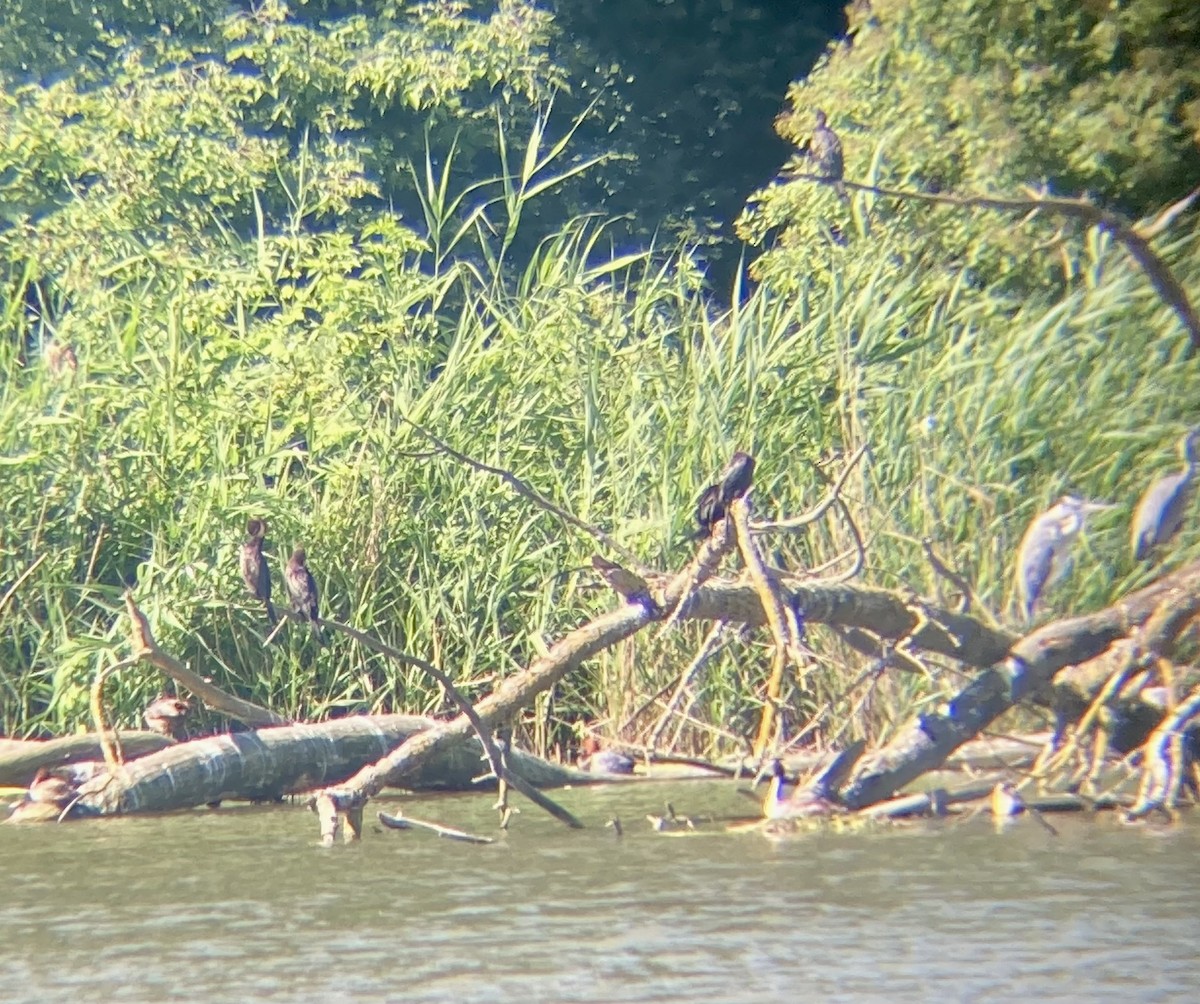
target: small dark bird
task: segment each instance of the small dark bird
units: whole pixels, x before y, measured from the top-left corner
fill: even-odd
[[[808,154],[820,176],[835,182],[833,187],[839,196],[844,199],[848,198],[845,187],[842,181],[844,174],[844,161],[842,145],[838,136],[827,124],[826,113],[822,110],[817,110],[815,117],[816,123],[812,137],[808,147]]]
[[[728,506],[733,500],[743,497],[751,486],[755,467],[755,459],[748,453],[737,451],[720,474],[718,482],[705,488],[697,499],[695,516],[698,529],[692,539],[703,539],[711,534],[712,527],[726,516]]]
[[[697,499],[695,517],[698,529],[692,538],[699,540],[709,536],[714,525],[725,517],[725,507],[721,500],[721,484],[707,486]]]
[[[720,488],[720,501],[724,509],[734,500],[743,497],[751,486],[756,462],[752,455],[738,450],[733,456],[721,473],[719,482]]]
[[[324,638],[319,625],[320,619],[318,609],[318,592],[316,584],[306,564],[306,551],[298,547],[293,553],[285,569],[284,578],[292,608],[301,619],[309,621],[315,638],[318,644],[324,644]]]
[[[262,552],[264,538],[268,529],[267,522],[252,517],[247,524],[248,539],[243,543],[240,554],[240,565],[243,578],[249,592],[258,599],[264,602],[269,626],[274,627],[277,621],[277,615],[271,601],[271,580],[268,564]]]
[[[649,585],[643,578],[630,570],[597,554],[592,556],[591,561],[592,567],[605,581],[612,588],[627,601],[644,606],[648,610],[654,613],[658,608],[650,593]]]
[[[181,741],[185,738],[184,721],[190,710],[190,706],[186,701],[162,695],[148,706],[142,715],[149,729],[162,735],[167,736],[177,741]]]

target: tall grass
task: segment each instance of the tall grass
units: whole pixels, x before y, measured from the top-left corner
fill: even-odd
[[[730,312],[714,313],[686,253],[627,253],[609,246],[602,221],[580,219],[547,236],[525,262],[510,260],[523,202],[552,185],[556,168],[537,132],[526,150],[502,151],[515,177],[460,187],[430,161],[417,170],[429,234],[420,245],[388,216],[330,233],[313,233],[301,216],[241,240],[227,232],[198,250],[187,239],[116,260],[88,296],[39,321],[24,308],[30,272],[10,262],[0,353],[0,595],[43,554],[0,616],[0,728],[18,735],[84,726],[87,687],[96,670],[126,655],[119,593],[132,587],[161,643],[218,683],[291,716],[322,715],[337,708],[449,710],[443,694],[417,670],[398,669],[343,637],[319,651],[295,628],[267,647],[261,610],[243,593],[236,554],[248,516],[265,516],[276,584],[290,548],[305,545],[327,612],[445,668],[468,694],[481,695],[559,635],[612,604],[585,567],[595,542],[517,497],[501,482],[439,455],[408,420],[429,428],[460,451],[510,470],[665,570],[688,560],[693,498],[737,447],[759,457],[754,500],[762,515],[789,515],[813,504],[837,464],[865,442],[869,457],[849,483],[848,501],[869,542],[864,581],[936,596],[945,590],[921,555],[924,536],[969,578],[994,616],[1011,623],[1011,554],[1030,517],[1067,489],[1128,504],[1095,520],[1071,580],[1051,596],[1051,610],[1094,608],[1146,578],[1127,555],[1128,512],[1149,477],[1170,465],[1173,440],[1200,417],[1200,370],[1173,319],[1135,269],[1098,233],[1074,246],[1080,280],[1066,295],[1015,303],[963,284],[932,300],[916,277],[868,255],[834,261],[832,281],[788,297],[737,289]],[[526,734],[544,749],[564,743],[579,720],[644,734],[659,709],[631,716],[685,667],[707,627],[688,623],[663,637],[643,636],[603,656],[526,715]],[[680,744],[695,750],[729,749],[752,730],[769,653],[766,637],[733,638],[698,679]],[[929,678],[884,679],[858,707],[849,732],[880,734],[915,705],[958,684],[935,665]],[[813,629],[814,669],[793,685],[791,728],[844,691],[862,662]],[[836,519],[768,545],[796,570],[818,566],[847,547],[847,530]],[[160,684],[147,669],[124,670],[112,688],[118,721],[130,725]],[[1189,290],[1200,286],[1200,245],[1192,232],[1165,249]],[[49,338],[75,346],[80,370],[55,378],[38,353]],[[1169,562],[1200,554],[1200,521],[1192,520]],[[843,704],[817,734],[830,735],[850,704]]]

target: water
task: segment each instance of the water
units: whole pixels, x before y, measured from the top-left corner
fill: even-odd
[[[392,1000],[424,1002],[847,1001],[1194,1001],[1200,990],[1195,954],[1200,932],[1195,886],[1200,825],[1151,830],[1056,816],[1057,840],[1029,820],[997,835],[984,817],[951,828],[932,824],[885,832],[809,834],[781,842],[712,827],[684,836],[655,834],[643,817],[670,797],[680,812],[742,813],[753,807],[724,783],[637,784],[558,793],[589,827],[572,833],[528,805],[497,845],[473,846],[371,826],[362,844],[328,851],[317,847],[315,817],[294,807],[226,809],[169,816],[0,829],[0,1001],[204,1001],[210,1002]],[[492,834],[495,820],[487,796],[384,800],[383,807]],[[615,813],[625,822],[623,839],[601,824]]]

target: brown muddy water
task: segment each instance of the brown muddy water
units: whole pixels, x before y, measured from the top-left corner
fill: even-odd
[[[985,816],[958,825],[930,824],[866,833],[819,832],[777,841],[707,825],[686,836],[655,834],[643,817],[671,799],[680,813],[741,814],[754,807],[723,781],[623,785],[558,793],[589,827],[570,832],[528,804],[496,845],[473,846],[370,826],[362,844],[322,851],[313,816],[295,807],[243,808],[63,825],[0,828],[0,1001],[296,1001],[512,1002],[843,1001],[1200,1001],[1199,819],[1171,828],[1123,827],[1115,821],[1056,817],[1057,839],[1029,820],[998,833]],[[380,807],[494,834],[489,795],[383,799]],[[622,839],[602,823],[615,814],[625,823]]]

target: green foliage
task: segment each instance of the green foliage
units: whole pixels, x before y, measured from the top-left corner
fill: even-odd
[[[832,45],[816,70],[788,90],[789,109],[776,123],[781,136],[799,146],[811,132],[815,109],[825,109],[845,148],[846,177],[866,184],[960,194],[1019,193],[1023,187],[1044,185],[1066,195],[1088,192],[1137,216],[1184,194],[1194,185],[1200,132],[1200,64],[1193,56],[1200,44],[1200,25],[1188,0],[1156,0],[1146,4],[1100,5],[1088,2],[1007,4],[988,0],[885,0],[852,8],[850,37]],[[1022,289],[1073,277],[1054,271],[1034,249],[1054,236],[1060,221],[1044,220],[1019,229],[989,216],[973,221],[940,208],[858,194],[844,207],[830,189],[795,180],[759,191],[738,226],[742,236],[756,244],[776,229],[776,244],[756,264],[757,274],[782,288],[795,288],[795,278],[850,244],[852,253],[896,256],[945,289],[964,268],[989,287],[1003,281]]]
[[[7,0],[0,8],[0,73],[17,77],[31,76],[39,78],[65,71],[74,71],[84,60],[103,65],[120,47],[125,36],[147,34],[203,36],[229,8],[228,0],[122,0],[118,3],[97,2],[93,0]]]
[[[679,567],[689,556],[693,499],[738,446],[759,456],[754,502],[765,517],[812,506],[838,459],[869,443],[870,459],[848,482],[848,506],[869,545],[865,581],[936,595],[947,587],[925,568],[923,536],[975,583],[983,604],[1007,617],[1013,547],[1032,515],[1065,489],[1132,504],[1185,425],[1199,420],[1200,373],[1173,316],[1105,234],[1066,235],[1053,250],[1070,288],[1043,283],[1018,298],[921,249],[933,226],[979,228],[947,212],[901,224],[857,212],[848,245],[792,243],[808,256],[785,283],[734,292],[731,311],[718,314],[701,296],[703,277],[687,251],[621,253],[607,222],[586,216],[547,230],[537,208],[597,166],[572,148],[586,118],[552,115],[538,99],[556,78],[553,65],[502,53],[463,60],[471,45],[499,46],[506,18],[528,17],[527,53],[543,52],[531,7],[503,4],[490,19],[441,3],[382,34],[355,18],[303,27],[270,6],[214,22],[207,51],[168,38],[126,47],[105,73],[7,89],[0,115],[0,489],[0,730],[61,730],[87,722],[86,691],[96,671],[127,654],[120,593],[132,587],[162,645],[220,684],[290,715],[322,714],[334,705],[435,710],[444,698],[417,670],[394,667],[342,637],[321,651],[291,625],[267,647],[261,610],[244,594],[236,558],[247,517],[265,516],[277,590],[286,553],[305,545],[328,613],[439,664],[476,695],[613,600],[584,569],[594,542],[524,502],[499,481],[440,456],[411,423],[425,425],[457,449],[512,471],[585,520],[608,529],[655,567]],[[530,732],[549,743],[559,725],[580,718],[626,721],[692,657],[704,628],[688,625],[604,656],[533,711]],[[761,637],[730,640],[698,682],[680,744],[732,746],[752,725],[769,650]],[[1124,510],[1097,518],[1073,579],[1050,599],[1059,610],[1097,606],[1145,577],[1129,561]],[[878,737],[918,701],[937,699],[960,681],[942,677],[882,681],[873,692],[871,718],[844,716],[849,729]],[[835,517],[771,544],[787,567],[843,569],[852,536]],[[810,640],[820,659],[791,696],[800,717],[846,689],[847,656],[814,626]],[[158,680],[136,667],[110,683],[118,721],[132,725]],[[1160,247],[1188,290],[1200,285],[1200,242],[1184,227]],[[372,115],[408,123],[389,177],[359,124]],[[1190,523],[1170,561],[1200,555],[1200,532]],[[380,208],[391,184],[405,193],[412,216]]]

